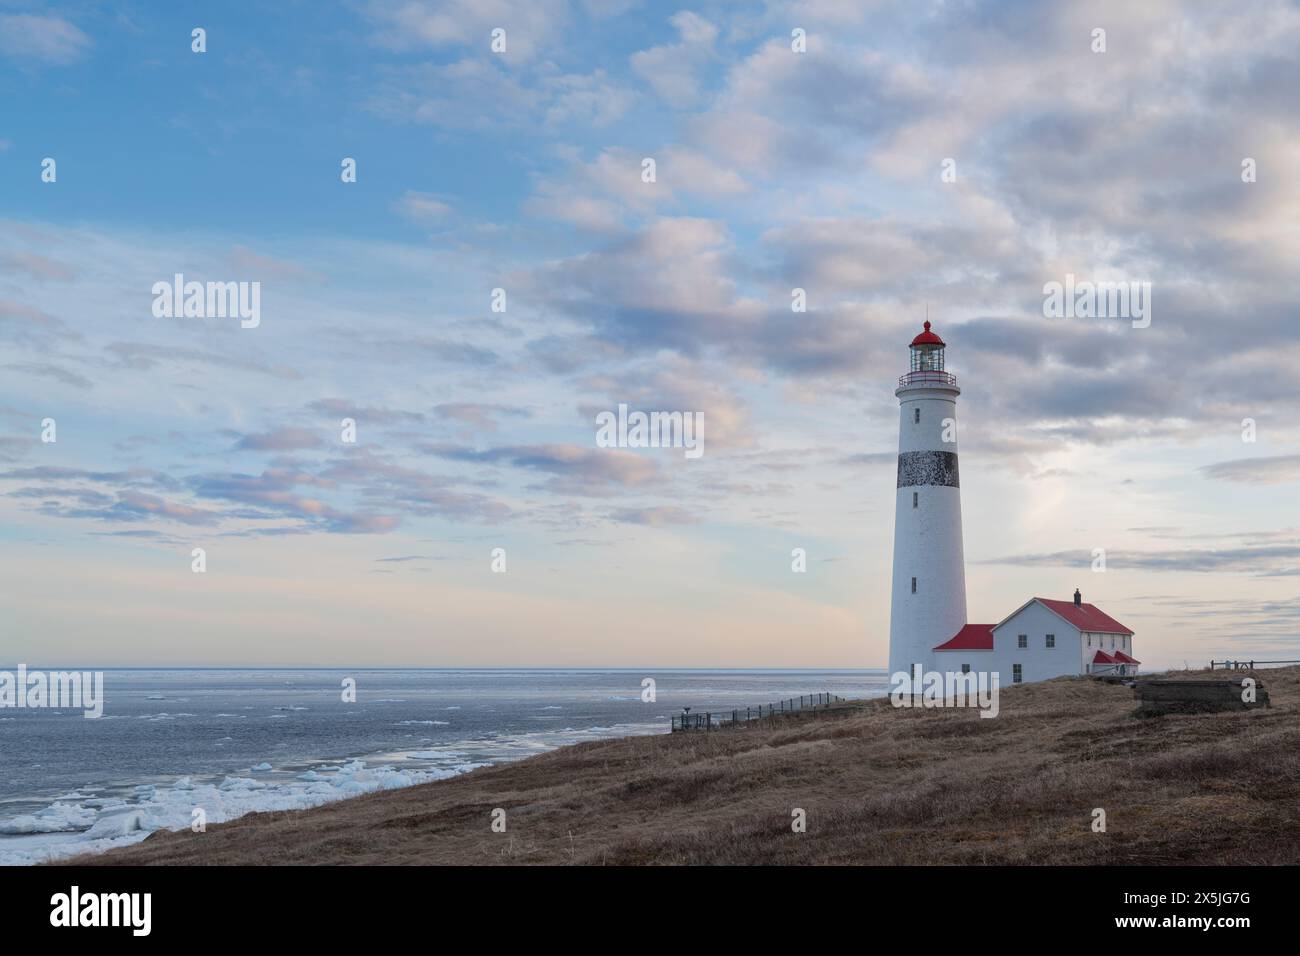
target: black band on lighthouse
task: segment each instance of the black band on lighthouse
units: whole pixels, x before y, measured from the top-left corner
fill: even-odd
[[[920,486],[934,486],[959,487],[958,458],[956,452],[936,451],[914,451],[901,453],[898,458],[897,487]]]

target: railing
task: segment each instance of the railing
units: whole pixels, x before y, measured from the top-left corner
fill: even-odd
[[[956,386],[957,382],[955,376],[950,373],[942,371],[912,371],[900,377],[898,384],[899,387],[922,384],[934,384],[952,386]]]
[[[845,699],[829,692],[790,698],[776,703],[718,712],[688,713],[672,716],[672,732],[699,730],[711,730],[730,724],[738,724],[754,720],[825,709],[835,703],[842,703]]]
[[[1211,660],[1209,669],[1245,669],[1252,670],[1260,666],[1283,666],[1300,664],[1300,660],[1270,661],[1247,661],[1233,660],[1215,661]]]

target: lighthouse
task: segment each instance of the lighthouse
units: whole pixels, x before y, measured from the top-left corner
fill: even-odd
[[[916,663],[929,670],[935,660],[934,648],[956,635],[967,623],[962,528],[956,430],[956,400],[960,392],[954,376],[945,370],[945,344],[926,320],[923,330],[910,343],[910,371],[900,378],[895,394],[900,402],[899,449],[897,471],[889,657],[890,673],[911,672]]]

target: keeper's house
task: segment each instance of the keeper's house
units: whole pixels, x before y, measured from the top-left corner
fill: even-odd
[[[950,639],[934,648],[935,664],[940,671],[965,672],[998,672],[1001,685],[1044,680],[1063,675],[1136,675],[1140,662],[1131,656],[1133,632],[1091,604],[1082,603],[1080,592],[1076,589],[1073,602],[1034,598],[996,625],[967,624]]]

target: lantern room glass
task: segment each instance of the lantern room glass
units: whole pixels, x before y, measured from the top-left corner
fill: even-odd
[[[911,347],[911,371],[942,371],[944,367],[944,347],[926,344]]]

